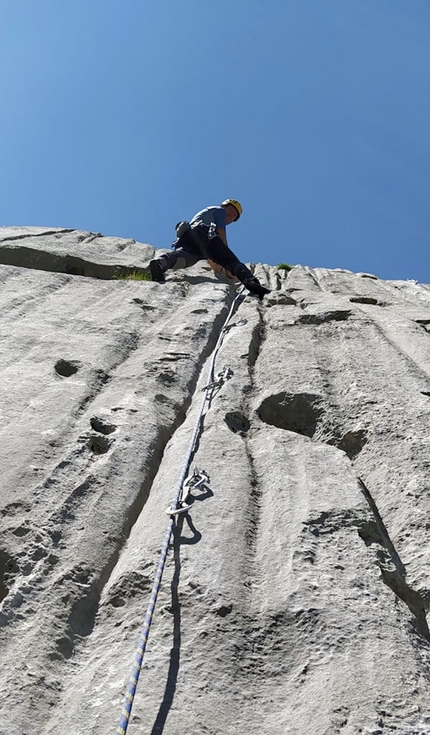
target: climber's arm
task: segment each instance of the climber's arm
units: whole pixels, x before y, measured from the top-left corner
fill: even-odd
[[[227,241],[226,232],[225,228],[221,228],[219,226],[216,230],[216,233],[218,237],[222,240],[225,245],[228,245]]]

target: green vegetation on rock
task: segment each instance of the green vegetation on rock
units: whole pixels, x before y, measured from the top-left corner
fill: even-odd
[[[114,276],[114,280],[126,280],[147,281],[152,281],[149,273],[145,271],[134,270],[130,272],[121,272]]]

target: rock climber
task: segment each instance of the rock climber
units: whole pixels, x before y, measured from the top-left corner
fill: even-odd
[[[165,282],[164,273],[171,268],[187,268],[204,259],[219,266],[229,274],[241,281],[246,288],[261,299],[269,292],[252,273],[237,257],[227,245],[226,226],[231,223],[238,220],[242,213],[242,205],[235,199],[226,199],[220,205],[206,208],[198,212],[189,223],[185,222],[179,223],[176,227],[178,238],[173,245],[174,251],[160,256],[149,263],[152,281]]]

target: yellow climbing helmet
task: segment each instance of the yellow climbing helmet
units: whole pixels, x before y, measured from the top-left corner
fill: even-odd
[[[241,205],[237,200],[233,199],[225,199],[221,204],[221,206],[232,205],[236,210],[238,214],[236,220],[238,220],[241,215],[243,211],[243,209]]]

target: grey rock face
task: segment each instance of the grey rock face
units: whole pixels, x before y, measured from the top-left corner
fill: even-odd
[[[214,394],[192,463],[210,474],[210,484],[193,493],[189,514],[179,517],[161,588],[128,732],[173,735],[182,733],[323,735],[430,734],[430,640],[427,619],[430,597],[429,503],[430,286],[409,282],[386,282],[369,274],[295,266],[289,274],[258,264],[254,272],[272,291],[263,303],[247,295],[231,322],[217,360],[218,371],[228,365],[232,374]],[[0,229],[1,369],[0,616],[0,733],[99,735],[115,731],[148,600],[171,503],[207,384],[210,357],[236,291],[203,264],[169,275],[166,285],[114,277],[144,271],[155,249],[135,242],[64,229],[4,228]]]

